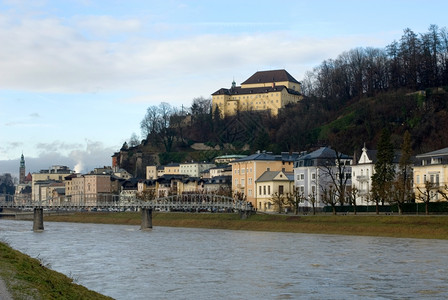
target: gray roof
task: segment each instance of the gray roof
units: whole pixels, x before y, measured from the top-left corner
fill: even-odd
[[[337,157],[336,152],[335,150],[328,147],[321,147],[321,148],[303,156],[299,157],[298,160],[304,160],[323,159],[333,159]],[[350,156],[340,153],[342,159],[350,159]]]
[[[250,161],[255,161],[253,160],[262,161],[271,161],[280,160],[281,158],[281,157],[277,155],[273,155],[272,153],[260,152],[262,153],[256,153],[246,157],[232,161],[231,163],[237,162]]]
[[[437,150],[430,152],[425,153],[417,155],[416,156],[417,158],[428,157],[437,156],[441,156],[448,155],[448,148],[445,148]]]
[[[281,70],[258,71],[245,81],[241,84],[248,84],[267,83],[285,81],[299,83],[298,81],[285,70],[283,69],[279,69]]]
[[[255,181],[258,182],[266,182],[273,181],[276,176],[281,173],[285,174],[286,177],[282,179],[275,179],[278,181],[293,181],[294,175],[293,173],[288,173],[280,171],[266,171]]]

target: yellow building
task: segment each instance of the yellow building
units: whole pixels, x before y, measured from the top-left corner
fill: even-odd
[[[272,171],[293,172],[293,163],[299,154],[294,152],[291,156],[287,153],[282,153],[282,155],[273,155],[269,153],[257,153],[247,157],[237,160],[231,162],[232,170],[232,191],[234,194],[238,192],[245,195],[247,201],[251,202],[254,207],[258,209],[263,209],[263,204],[257,202],[258,195],[256,187],[256,180],[267,171]]]
[[[218,107],[221,117],[233,115],[238,111],[268,111],[273,115],[277,115],[279,110],[283,108],[288,104],[292,103],[296,103],[302,99],[300,83],[285,70],[272,70],[268,71],[261,71],[257,72],[237,87],[234,81],[230,89],[222,88],[212,94],[212,106],[214,112]]]
[[[279,171],[265,171],[256,181],[257,198],[256,200],[258,204],[257,210],[268,211],[274,211],[276,208],[274,204],[273,199],[274,194],[282,195],[286,198],[286,194],[294,192],[294,173],[290,173]]]
[[[414,190],[417,202],[421,202],[422,193],[427,193],[425,183],[429,182],[431,201],[444,201],[445,199],[439,194],[438,190],[447,193],[448,177],[448,148],[442,149],[422,154],[416,156],[416,161],[413,168]]]

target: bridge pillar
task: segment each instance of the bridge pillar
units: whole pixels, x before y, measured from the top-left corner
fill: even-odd
[[[44,230],[43,219],[43,208],[34,208],[33,228],[33,231],[38,232],[42,231]]]
[[[152,229],[152,208],[142,208],[142,217],[141,226],[141,230],[148,230]]]

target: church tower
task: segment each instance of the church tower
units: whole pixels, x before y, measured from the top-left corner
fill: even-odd
[[[25,182],[25,162],[23,153],[22,153],[20,162],[19,177],[19,182],[20,184],[24,184]]]

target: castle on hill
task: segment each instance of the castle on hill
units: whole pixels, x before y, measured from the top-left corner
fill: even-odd
[[[233,115],[240,111],[265,111],[269,112],[273,115],[277,115],[279,110],[292,103],[296,103],[302,99],[301,88],[301,83],[298,81],[285,70],[271,70],[267,71],[259,71],[254,74],[239,86],[233,80],[231,88],[222,88],[212,94],[212,105],[214,114],[217,109],[222,117]]]

